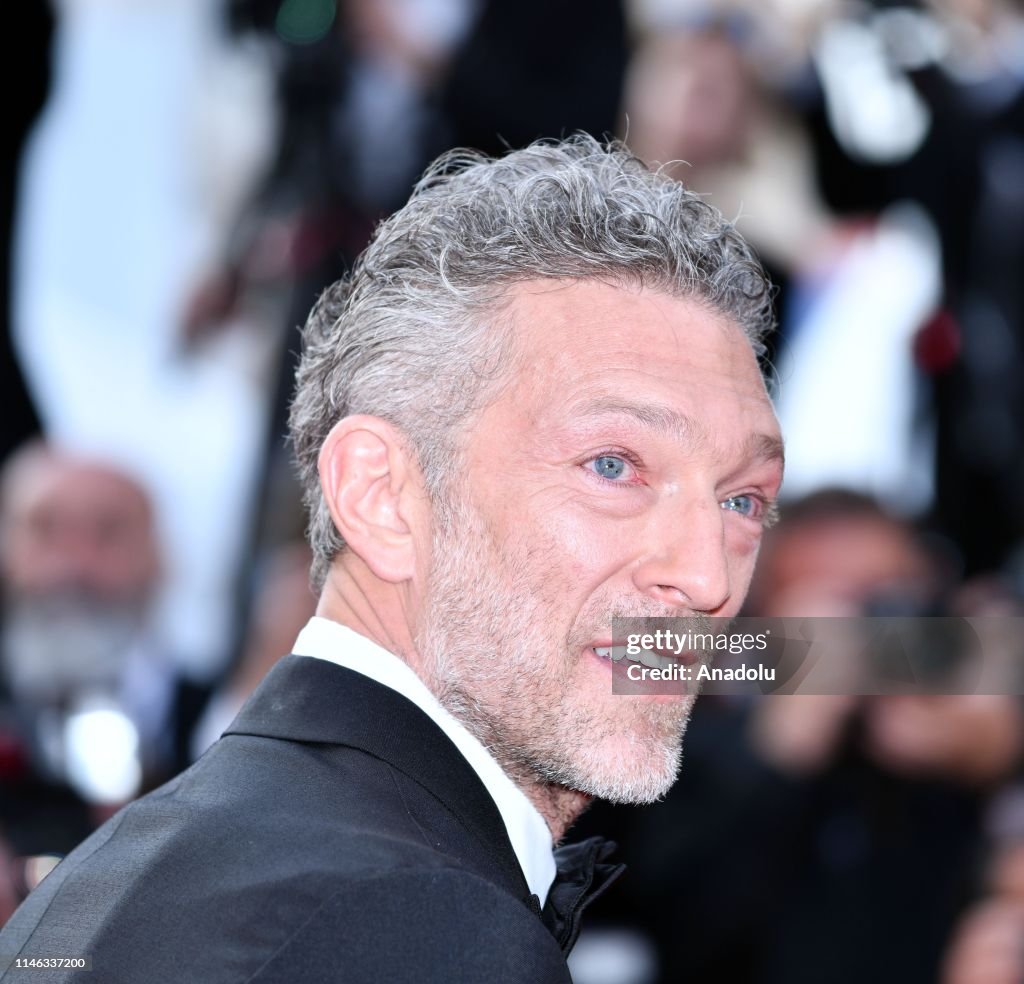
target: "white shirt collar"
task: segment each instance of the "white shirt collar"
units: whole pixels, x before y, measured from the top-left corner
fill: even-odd
[[[530,890],[538,896],[543,907],[556,873],[550,831],[541,815],[520,789],[510,779],[484,745],[444,708],[411,667],[400,658],[344,625],[323,617],[313,617],[300,633],[292,651],[297,655],[325,659],[364,675],[406,697],[427,714],[453,742],[476,773],[495,802]]]

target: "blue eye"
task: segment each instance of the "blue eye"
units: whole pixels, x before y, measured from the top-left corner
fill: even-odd
[[[721,507],[725,510],[734,511],[748,518],[756,519],[760,517],[760,510],[763,503],[757,497],[750,495],[739,495],[728,498],[721,503]]]
[[[593,469],[600,477],[611,480],[615,480],[621,478],[626,468],[627,463],[623,458],[612,455],[602,455],[591,462]]]

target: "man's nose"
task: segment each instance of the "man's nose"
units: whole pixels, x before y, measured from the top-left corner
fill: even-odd
[[[643,593],[663,603],[696,612],[715,613],[726,604],[731,594],[730,573],[725,541],[725,515],[718,502],[711,500],[692,504],[684,510],[666,508],[663,515],[650,531],[650,546],[634,571],[634,582]]]

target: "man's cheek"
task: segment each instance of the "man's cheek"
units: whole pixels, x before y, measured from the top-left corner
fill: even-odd
[[[623,564],[628,544],[634,541],[629,532],[615,525],[594,522],[592,517],[576,512],[549,518],[545,531],[550,550],[562,569],[569,585],[583,589],[601,583]]]
[[[756,567],[756,562],[760,550],[761,538],[757,537],[754,541],[747,539],[734,550],[730,550],[729,558],[730,570],[730,582],[733,586],[730,608],[734,608],[738,611],[745,599],[750,587]]]
[[[749,521],[736,519],[732,529],[727,529],[725,545],[731,563],[735,565],[746,564],[752,571],[763,540],[763,535],[761,529]]]

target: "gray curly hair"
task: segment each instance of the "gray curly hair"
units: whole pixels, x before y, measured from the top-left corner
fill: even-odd
[[[594,279],[650,287],[698,299],[733,319],[744,331],[758,357],[772,325],[771,286],[749,247],[719,212],[675,180],[651,171],[620,142],[604,143],[582,134],[560,141],[541,141],[496,160],[466,149],[447,152],[429,167],[405,206],[381,224],[350,274],[323,292],[308,318],[290,418],[291,437],[309,517],[309,538],[313,553],[312,582],[321,588],[332,560],[345,547],[322,496],[317,465],[320,449],[334,423],[350,414],[372,414],[397,427],[417,458],[434,505],[443,514],[447,477],[455,473],[460,436],[474,412],[488,403],[509,371],[512,335],[499,319],[511,285],[534,279]]]

